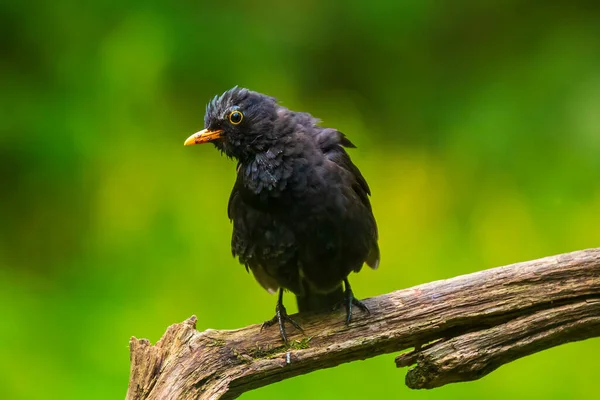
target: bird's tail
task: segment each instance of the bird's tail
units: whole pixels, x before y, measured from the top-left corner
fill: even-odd
[[[336,305],[341,304],[344,298],[344,294],[342,286],[341,284],[333,291],[325,294],[316,292],[308,287],[308,285],[304,285],[304,294],[301,296],[296,296],[298,308],[299,312],[312,311],[321,311],[332,310]]]

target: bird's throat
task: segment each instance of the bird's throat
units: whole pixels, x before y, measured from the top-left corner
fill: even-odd
[[[259,153],[247,161],[241,163],[239,168],[238,173],[242,179],[245,189],[254,194],[259,195],[271,194],[276,198],[286,186],[285,181],[289,176],[285,172],[287,167],[280,156],[281,155],[270,151]]]

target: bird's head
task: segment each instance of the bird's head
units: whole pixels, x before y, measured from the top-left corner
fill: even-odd
[[[241,161],[268,149],[271,143],[277,139],[274,125],[278,115],[276,102],[274,98],[242,88],[234,87],[208,103],[204,120],[205,128],[189,137],[185,142],[185,146],[210,142],[227,155]]]

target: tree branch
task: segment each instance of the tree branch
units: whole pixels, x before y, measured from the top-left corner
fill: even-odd
[[[417,365],[407,372],[406,383],[410,388],[432,388],[455,382],[479,379],[502,365],[524,356],[564,343],[600,336],[600,248],[579,251],[487,270],[446,280],[430,283],[364,300],[372,315],[358,315],[349,328],[343,324],[343,311],[326,314],[299,314],[293,317],[304,326],[305,336],[289,328],[291,342],[288,348],[283,346],[277,328],[261,330],[258,324],[235,330],[210,330],[199,332],[195,330],[195,315],[182,323],[170,326],[164,336],[153,346],[145,339],[130,338],[131,371],[127,400],[156,399],[204,399],[235,398],[244,392],[295,376],[353,361],[414,347],[413,351],[402,354],[395,359],[398,367]]]

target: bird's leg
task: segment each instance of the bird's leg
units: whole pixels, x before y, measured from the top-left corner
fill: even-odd
[[[303,332],[303,330],[293,319],[288,316],[285,306],[283,304],[283,288],[280,288],[279,293],[278,301],[276,307],[276,313],[274,317],[270,320],[264,322],[261,328],[262,331],[265,327],[269,327],[277,323],[279,327],[280,333],[282,339],[287,346],[288,342],[285,330],[285,323],[286,321],[290,323],[297,329]]]
[[[344,302],[346,309],[346,325],[350,324],[352,316],[352,308],[354,304],[356,306],[368,314],[370,314],[368,307],[358,299],[354,297],[353,292],[349,283],[347,277],[344,281]]]

